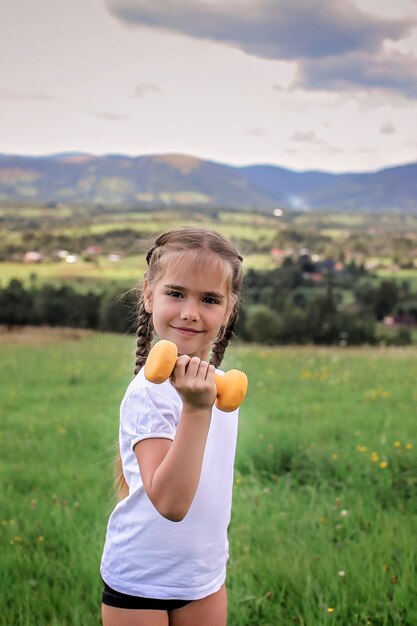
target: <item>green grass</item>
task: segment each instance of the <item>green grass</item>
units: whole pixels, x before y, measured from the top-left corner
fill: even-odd
[[[260,348],[236,345],[228,351],[225,368],[242,368],[249,376],[250,388],[241,413],[232,522],[230,527],[229,600],[229,626],[325,626],[415,626],[417,619],[416,585],[417,581],[417,470],[415,417],[417,364],[417,349],[376,349]],[[38,329],[35,336],[23,331],[11,337],[0,333],[1,382],[0,465],[0,534],[2,562],[0,573],[0,626],[92,626],[100,623],[100,583],[98,568],[108,515],[113,505],[112,474],[119,402],[131,375],[135,341],[129,337],[68,331],[65,335]]]
[[[13,279],[17,279],[28,285],[35,275],[37,283],[59,284],[72,283],[78,287],[84,282],[87,286],[92,284],[101,285],[110,282],[117,282],[126,284],[135,285],[145,272],[146,262],[143,256],[131,256],[123,258],[118,262],[112,262],[101,256],[96,263],[79,260],[73,264],[62,262],[50,262],[31,264],[4,262],[0,264],[1,270],[1,285],[5,286]]]

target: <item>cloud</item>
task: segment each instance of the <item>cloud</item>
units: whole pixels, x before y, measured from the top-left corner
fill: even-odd
[[[297,131],[290,137],[290,141],[301,143],[306,143],[318,145],[325,145],[324,142],[317,138],[315,131],[309,131],[305,132],[301,131]]]
[[[297,86],[313,89],[337,90],[364,87],[376,88],[397,92],[412,98],[417,97],[415,84],[417,71],[412,68],[412,62],[417,67],[416,58],[391,59],[384,49],[384,42],[405,40],[416,25],[416,15],[389,19],[363,11],[351,0],[336,2],[332,0],[254,0],[172,0],[157,1],[144,0],[104,0],[111,14],[126,24],[135,24],[158,28],[200,39],[206,39],[237,48],[250,55],[274,60],[295,61],[299,68]]]
[[[381,126],[380,131],[380,133],[386,135],[395,134],[397,131],[392,122],[388,121],[387,121]]]
[[[95,117],[109,121],[120,121],[130,119],[130,115],[114,113],[112,112],[92,112],[89,114]]]
[[[0,89],[0,100],[6,100],[14,102],[44,102],[58,100],[55,97],[45,93],[39,92],[24,92],[5,89]]]
[[[130,97],[135,98],[141,98],[145,96],[149,93],[154,93],[159,94],[161,93],[161,89],[157,86],[153,84],[149,83],[142,83],[135,85],[135,86],[133,95]]]
[[[303,60],[298,67],[298,74],[295,81],[294,86],[318,90],[322,89],[329,90],[335,89],[339,91],[361,88],[368,90],[380,90],[396,92],[410,98],[417,98],[417,65],[416,58],[412,55],[405,55],[401,53],[382,54],[370,55],[366,53],[353,53],[342,56],[323,59],[318,63],[308,60]]]
[[[256,137],[262,137],[266,134],[264,129],[259,126],[253,126],[245,130],[247,135],[248,135]]]
[[[341,54],[358,49],[372,51],[380,47],[384,39],[400,39],[410,30],[410,22],[404,19],[385,20],[360,11],[352,2],[337,3],[332,0],[247,0],[231,0],[227,2],[200,0],[165,0],[161,2],[146,0],[106,0],[107,7],[114,16],[125,22],[157,27],[199,38],[204,38],[235,46],[252,55],[274,59],[318,58]]]

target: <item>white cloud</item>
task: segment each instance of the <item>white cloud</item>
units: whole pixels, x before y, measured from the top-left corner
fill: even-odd
[[[14,102],[48,102],[56,100],[57,98],[46,93],[38,92],[30,92],[20,91],[8,89],[0,89],[0,100],[8,100]]]
[[[395,126],[390,121],[386,121],[380,128],[381,135],[382,134],[387,135],[391,135],[396,133],[397,132]]]
[[[135,85],[133,95],[130,97],[137,98],[141,98],[149,94],[161,94],[161,89],[157,86],[153,84],[145,82],[140,84]]]
[[[126,114],[121,114],[113,112],[91,112],[91,116],[95,117],[109,121],[120,121],[130,119],[131,116]]]

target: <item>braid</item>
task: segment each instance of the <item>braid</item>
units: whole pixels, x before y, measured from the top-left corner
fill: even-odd
[[[223,359],[225,351],[232,336],[237,320],[237,313],[238,312],[234,311],[231,316],[227,325],[223,330],[223,331],[217,338],[213,346],[212,350],[212,354],[210,360],[210,364],[214,365],[216,368],[219,367]]]
[[[144,302],[143,293],[139,301],[138,319],[138,329],[137,333],[138,337],[137,342],[135,368],[134,373],[137,374],[144,364],[149,354],[153,337],[153,327],[151,318],[151,314],[146,311]]]

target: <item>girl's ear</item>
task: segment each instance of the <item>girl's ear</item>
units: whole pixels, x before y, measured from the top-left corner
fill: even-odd
[[[144,282],[143,289],[144,306],[147,313],[151,314],[153,309],[152,307],[153,303],[152,296],[152,291],[149,282],[145,280]]]

